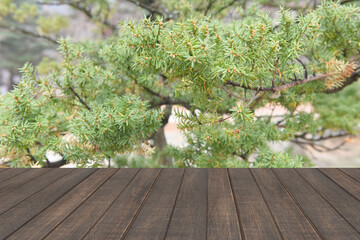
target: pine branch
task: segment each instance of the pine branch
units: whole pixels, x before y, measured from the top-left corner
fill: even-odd
[[[113,31],[117,30],[116,29],[116,26],[108,22],[109,21],[98,19],[100,18],[92,14],[90,10],[84,7],[80,6],[80,4],[78,3],[68,3],[68,5],[84,13],[88,18],[100,21],[101,23],[109,28]]]
[[[110,23],[105,19],[103,20],[93,14],[92,14],[90,10],[86,8],[81,6],[82,1],[69,1],[51,2],[41,2],[39,1],[35,3],[41,5],[68,5],[77,10],[83,13],[89,18],[95,20],[97,20],[104,25],[108,27],[113,31],[117,30],[116,29],[116,26]]]
[[[239,157],[245,162],[247,162],[247,158],[246,160],[247,154],[246,153],[240,154],[239,155],[236,151],[231,154],[233,155]]]
[[[335,135],[323,136],[311,138],[306,138],[307,132],[298,135],[295,135],[295,139],[290,139],[291,142],[301,145],[307,145],[311,147],[315,150],[319,152],[329,151],[333,151],[338,149],[344,145],[345,143],[346,145],[346,140],[341,142],[341,143],[334,147],[330,148],[318,143],[320,141],[321,141],[348,136],[352,135],[346,132]]]
[[[301,64],[304,69],[304,78],[308,78],[308,72],[306,67],[304,63],[298,58],[295,59]]]
[[[229,117],[221,118],[219,121],[220,123],[225,121],[231,118],[233,116],[227,116]]]
[[[213,15],[215,16],[222,12],[224,10],[232,6],[237,2],[240,0],[233,0],[233,1],[225,5],[216,11]]]
[[[249,108],[253,110],[257,104],[259,104],[264,97],[266,93],[267,92],[262,92],[259,96],[254,99],[256,101],[253,101],[250,105],[249,103]]]
[[[144,9],[149,11],[152,15],[159,15],[164,17],[168,20],[170,19],[162,12],[149,6],[146,4],[139,2],[141,1],[133,0],[125,0],[132,3]]]
[[[35,158],[32,154],[29,148],[27,146],[26,150],[28,154],[27,156],[29,156],[32,162],[34,163],[38,162],[37,161]]]
[[[77,93],[72,87],[69,87],[69,88],[74,94],[79,101],[90,111],[91,111],[91,109],[86,103]]]
[[[351,76],[347,78],[345,82],[340,86],[335,88],[329,89],[327,89],[323,92],[325,93],[329,93],[327,94],[334,93],[338,92],[347,86],[350,85],[355,82],[360,78],[360,71],[357,72],[354,72]]]
[[[68,163],[67,162],[63,157],[61,160],[54,162],[48,162],[47,166],[45,167],[48,168],[58,168]]]
[[[151,106],[152,108],[159,107],[163,105],[180,105],[188,109],[192,108],[189,102],[177,99],[174,99],[168,96],[163,96],[162,94],[158,93],[147,87],[143,85],[142,85],[135,80],[135,83],[146,91],[152,95],[162,99],[162,101],[156,103],[152,103]]]
[[[205,10],[204,15],[206,16],[208,12],[212,6],[216,1],[217,0],[210,0],[208,5]]]
[[[250,90],[261,92],[274,92],[290,88],[296,86],[302,85],[309,82],[326,78],[328,75],[326,74],[322,74],[324,75],[317,75],[306,78],[288,83],[275,87],[266,88],[258,87],[250,87],[234,82],[230,81],[226,81],[226,83],[225,84],[234,86],[235,87],[239,87]],[[322,92],[326,93],[335,93],[341,90],[347,86],[357,81],[360,77],[360,71],[356,72],[355,72],[349,77],[346,80],[341,86],[331,89],[327,89]]]
[[[151,106],[151,108],[154,108],[159,107],[163,105],[179,105],[189,110],[191,109],[191,107],[190,103],[182,100],[177,99],[173,99],[169,98],[169,99],[161,101],[156,103],[152,103]]]
[[[58,45],[58,42],[54,39],[51,38],[47,36],[41,35],[37,33],[24,29],[12,26],[10,26],[3,24],[0,23],[0,28],[11,32],[14,32],[29,36],[31,37],[45,40],[53,44]]]
[[[58,168],[66,164],[67,162],[63,157],[60,161],[54,162],[50,162],[46,156],[45,156],[47,164],[43,167],[48,168]],[[28,154],[26,155],[30,157],[31,162],[36,163],[38,162],[32,154],[29,148],[27,146],[26,150]]]
[[[146,91],[152,95],[153,95],[166,100],[170,98],[165,96],[164,96],[159,93],[158,93],[147,87],[143,85],[142,85],[135,80],[135,83]]]
[[[360,0],[345,0],[341,2],[340,1],[340,5],[345,5],[343,4],[351,3],[359,1]]]
[[[81,2],[83,0],[78,0],[80,1],[61,1],[47,2],[37,1],[36,4],[41,5],[58,5],[73,4],[75,3],[76,4]]]
[[[342,147],[342,146],[346,144],[346,141],[341,142],[341,143],[336,146],[331,148],[329,147],[324,146],[324,145],[313,142],[308,142],[300,141],[293,139],[290,140],[290,141],[297,144],[304,145],[308,145],[314,149],[315,150],[319,152],[329,151],[333,151],[337,150]]]
[[[305,132],[304,133],[297,135],[295,135],[295,138],[302,139],[308,141],[314,141],[312,142],[319,141],[328,140],[330,139],[339,138],[347,136],[350,136],[350,134],[346,132],[344,133],[342,133],[335,135],[324,136],[323,134],[322,136],[315,138],[311,138],[311,139],[304,137],[309,133]]]
[[[290,88],[296,86],[302,85],[309,82],[326,78],[329,75],[324,74],[322,75],[318,75],[300,80],[289,83],[284,84],[279,86],[267,88],[257,87],[250,87],[233,82],[228,80],[225,84],[230,85],[237,87],[239,87],[250,90],[261,92],[274,92]]]

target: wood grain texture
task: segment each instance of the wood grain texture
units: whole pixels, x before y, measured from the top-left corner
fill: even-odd
[[[355,180],[347,175],[343,172],[338,169],[328,168],[330,169],[318,169],[338,185],[340,186],[345,190],[352,195],[358,200],[360,200],[360,184]]]
[[[167,230],[169,222],[170,222],[174,204],[176,204],[176,200],[183,176],[185,170],[181,169],[163,169],[159,177],[141,210],[127,233],[126,234],[124,239],[149,239],[154,240],[159,239],[163,239]]]
[[[54,202],[65,193],[87,177],[96,170],[94,169],[79,169],[79,171],[73,171],[68,174],[64,177],[53,183],[49,185],[45,188],[18,204],[17,208],[12,208],[4,213],[0,217],[0,239],[4,238],[16,230],[33,217]]]
[[[242,228],[244,233],[245,239],[281,239],[282,237],[271,214],[253,177],[249,169],[229,169],[229,173],[235,200],[238,208],[240,221],[242,225]]]
[[[73,169],[54,169],[51,171],[49,171],[31,180],[18,187],[12,191],[4,195],[0,196],[0,215],[6,211],[15,206],[27,198],[36,193],[50,184],[69,173]]]
[[[122,240],[133,239],[185,239],[225,239],[310,239],[360,239],[360,209],[359,192],[360,184],[357,180],[357,170],[353,169],[195,169],[35,169],[7,169],[0,172],[0,227],[0,239],[24,239],[28,240],[43,239],[118,239]]]
[[[31,180],[36,177],[50,170],[51,169],[34,169],[31,171],[26,171],[24,172],[20,175],[15,176],[7,180],[0,183],[0,196]]]
[[[103,215],[115,200],[123,191],[136,175],[140,171],[137,169],[120,169],[109,179],[94,193],[54,229],[50,234],[45,237],[45,239],[81,239]]]
[[[11,169],[4,171],[0,172],[0,183],[18,175],[26,171],[31,170],[29,169],[20,168],[18,169]]]
[[[237,212],[233,196],[228,174],[227,169],[208,169],[208,216],[207,235],[207,239],[211,240],[222,239],[241,239],[241,235]]]
[[[206,239],[206,225],[208,190],[208,169],[186,169],[185,172],[184,177],[174,211],[165,239],[172,239],[170,240],[180,239],[199,240]]]
[[[160,172],[160,169],[142,169],[133,180],[120,196],[116,199],[114,203],[106,212],[103,216],[97,223],[89,232],[84,239],[121,239],[132,220],[140,209],[142,204],[146,198],[158,176]]]
[[[331,205],[334,208],[360,233],[360,202],[355,198],[331,180],[318,170],[314,171],[313,169],[296,169],[306,180],[309,184],[315,188],[317,192],[325,198]]]
[[[60,198],[50,206],[33,218],[14,233],[7,238],[7,239],[11,240],[24,239],[26,235],[26,240],[33,240],[40,239],[45,236],[62,221],[84,201],[106,181],[110,177],[118,170],[114,169],[99,169],[80,183],[70,191],[62,197]]]
[[[323,237],[326,239],[342,240],[345,235],[347,239],[359,239],[359,235],[354,228],[349,225],[343,217],[339,215],[333,207],[329,204],[293,169],[273,169],[276,175],[296,201],[312,222]]]
[[[341,168],[340,170],[342,171],[357,181],[360,182],[360,168]]]
[[[251,170],[261,190],[266,202],[267,202],[283,236],[286,239],[321,239],[306,217],[301,211],[281,184],[277,179],[270,169],[257,169],[255,170]]]

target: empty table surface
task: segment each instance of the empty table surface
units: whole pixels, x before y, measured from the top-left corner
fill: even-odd
[[[360,169],[0,169],[0,239],[152,239],[221,239],[360,239]]]

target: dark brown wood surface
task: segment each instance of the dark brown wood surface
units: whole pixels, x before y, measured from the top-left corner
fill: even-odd
[[[235,204],[237,207],[240,225],[243,231],[243,238],[248,239],[282,239],[282,236],[270,210],[264,199],[262,194],[249,169],[229,169],[229,174],[234,195]]]
[[[228,174],[228,172],[223,169],[209,169],[208,178],[208,222],[207,235],[208,239],[214,240],[219,239],[241,239],[241,232],[239,223],[238,219],[238,215]]]
[[[30,169],[3,169],[6,171],[2,171],[0,175],[0,183],[2,183],[2,182],[12,178],[13,177],[14,177],[20,174],[21,173],[26,171]],[[10,170],[12,171],[9,171]]]
[[[0,222],[0,240],[4,237],[13,232],[40,212],[51,204],[57,199],[79,183],[91,174],[95,169],[80,169],[77,171],[74,170],[62,177],[55,181],[18,204],[16,206],[9,209],[1,215]]]
[[[283,237],[287,239],[321,239],[316,230],[302,210],[299,207],[287,190],[276,177],[271,170],[267,169],[257,169],[251,171],[268,205],[281,232]]]
[[[15,187],[20,186],[38,176],[50,170],[51,169],[35,169],[31,171],[27,171],[20,175],[15,176],[2,182],[0,188],[0,196],[4,194],[12,189],[17,188]]]
[[[360,200],[360,186],[359,182],[358,182],[352,178],[349,177],[343,172],[338,169],[332,169],[320,169],[320,171],[337,184],[343,188],[349,193],[359,200]]]
[[[93,194],[74,211],[51,232],[45,237],[49,239],[81,239],[92,227],[102,217],[112,204],[136,175],[139,170],[135,169],[120,169]]]
[[[185,173],[183,182],[180,189],[178,199],[176,203],[173,215],[167,232],[166,239],[178,239],[180,238],[192,240],[199,240],[206,239],[207,210],[208,206],[207,202],[208,182],[208,169],[187,169]]]
[[[341,171],[345,173],[349,176],[356,180],[356,181],[360,182],[360,168],[348,168],[346,169],[340,169]]]
[[[28,240],[34,240],[43,238],[45,236],[53,229],[58,225],[80,205],[89,197],[110,177],[115,173],[116,169],[99,169],[94,173],[56,201],[48,208],[41,212],[35,217],[33,218],[11,235],[10,235],[8,239],[16,240],[21,238],[26,235]]]
[[[341,216],[359,232],[360,232],[360,202],[345,190],[319,171],[315,171],[312,169],[298,169],[297,171],[302,175],[311,186],[317,190],[317,191]]]
[[[162,239],[210,239],[340,239],[360,239],[360,169],[4,169],[0,169],[0,239]]]
[[[184,169],[164,169],[160,174],[156,184],[154,185],[150,194],[147,198],[140,211],[135,217],[133,222],[125,234],[125,239],[164,239],[174,208],[184,174]]]
[[[359,236],[356,231],[328,202],[317,193],[315,189],[310,186],[294,169],[275,169],[274,171],[279,180],[288,190],[290,195],[294,198],[298,205],[318,232],[326,239],[334,238],[339,239],[343,236],[347,236],[347,239],[355,239]],[[311,202],[314,204],[306,204]]]
[[[160,173],[160,169],[150,169],[146,170],[142,169],[136,176],[129,185],[114,203],[97,223],[89,232],[86,237],[86,239],[120,239],[124,234],[130,225],[133,218],[141,208],[141,205],[147,196]],[[104,232],[104,226],[108,226]]]

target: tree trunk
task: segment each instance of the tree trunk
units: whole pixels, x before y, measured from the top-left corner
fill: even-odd
[[[164,127],[166,126],[162,126],[153,136],[154,144],[159,151],[159,159],[160,159],[159,163],[162,165],[171,166],[172,164],[171,157],[167,156],[163,151],[167,144],[166,138],[164,132]]]
[[[9,72],[9,75],[7,83],[7,91],[9,92],[14,89],[14,83],[15,85],[14,80],[15,75],[11,69]]]
[[[168,122],[169,118],[171,114],[172,106],[167,104],[164,113],[164,118],[162,122],[162,126],[157,132],[153,134],[152,138],[154,142],[154,146],[159,150],[160,157],[159,155],[160,162],[159,162],[161,165],[172,166],[172,161],[171,157],[167,156],[163,151],[164,149],[167,145],[167,143],[164,131],[165,126]]]
[[[68,163],[67,162],[65,159],[62,159],[56,162],[48,162],[46,166],[43,167],[47,168],[59,168],[64,165]]]

